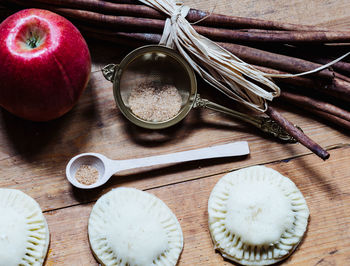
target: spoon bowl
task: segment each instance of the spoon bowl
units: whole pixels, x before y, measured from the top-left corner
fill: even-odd
[[[106,165],[110,160],[102,154],[96,153],[84,153],[76,156],[71,159],[67,165],[66,170],[66,176],[70,183],[76,187],[85,189],[89,189],[97,187],[102,185],[107,182],[109,178],[106,174],[106,170],[107,166]],[[94,167],[98,171],[99,175],[98,179],[94,184],[88,185],[83,184],[77,181],[75,175],[77,171],[82,165],[88,165]]]

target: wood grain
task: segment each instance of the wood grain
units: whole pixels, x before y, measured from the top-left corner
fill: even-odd
[[[297,251],[286,263],[292,265],[350,265],[349,214],[350,196],[350,167],[348,162],[350,153],[350,134],[294,107],[282,113],[290,120],[302,127],[305,132],[322,146],[330,149],[331,157],[329,161],[323,162],[299,144],[283,144],[249,126],[208,110],[192,110],[187,118],[180,124],[170,129],[159,131],[144,130],[133,126],[123,118],[113,99],[112,84],[102,78],[100,70],[105,64],[118,62],[131,50],[117,45],[88,40],[93,62],[91,80],[87,89],[75,108],[62,118],[46,123],[34,123],[18,119],[1,109],[0,114],[0,186],[21,189],[39,202],[48,220],[52,238],[49,255],[46,265],[97,265],[88,246],[86,229],[88,218],[93,202],[102,194],[117,186],[130,186],[149,191],[164,200],[179,218],[185,237],[185,248],[179,265],[232,265],[213,250],[207,227],[206,203],[211,189],[224,173],[250,165],[266,164],[292,178],[305,195],[311,210],[310,226],[305,239]],[[72,188],[65,178],[65,165],[72,156],[82,152],[100,152],[113,159],[127,159],[168,153],[247,139],[251,150],[251,156],[240,158],[211,160],[132,171],[116,177],[99,190],[83,191]],[[282,0],[244,1],[185,0],[186,5],[205,10],[213,10],[218,13],[269,19],[294,23],[328,26],[334,28],[348,29],[350,24],[350,2],[346,0],[298,0],[286,1]],[[232,108],[238,107],[215,90],[209,90],[200,84],[198,90],[204,97]]]
[[[265,165],[276,170],[292,179],[302,192],[308,204],[310,211],[310,219],[307,232],[302,242],[292,256],[285,261],[285,265],[345,265],[350,263],[350,213],[348,209],[350,202],[350,176],[347,165],[350,154],[350,147],[335,150],[332,158],[326,164],[313,155],[309,155],[289,161],[270,164]],[[208,230],[207,203],[210,193],[215,184],[224,175],[217,175],[147,190],[161,199],[172,209],[181,224],[184,235],[184,248],[179,265],[232,265],[224,261],[220,254],[214,251]],[[90,203],[45,213],[47,219],[50,226],[52,240],[47,265],[97,265],[90,251],[87,234],[88,219],[93,203]]]

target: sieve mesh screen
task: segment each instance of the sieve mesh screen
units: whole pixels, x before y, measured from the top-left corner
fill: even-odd
[[[181,63],[171,56],[161,52],[147,52],[136,57],[128,64],[123,69],[120,78],[120,83],[119,87],[121,98],[125,106],[131,111],[128,100],[133,89],[140,87],[141,84],[155,84],[159,86],[163,86],[172,85],[177,89],[181,97],[181,110],[188,102],[191,91],[191,82],[188,74]]]

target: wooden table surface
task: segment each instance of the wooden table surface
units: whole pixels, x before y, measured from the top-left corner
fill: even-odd
[[[33,123],[16,118],[4,111],[0,110],[0,187],[20,189],[38,201],[47,219],[51,234],[51,242],[46,265],[98,265],[89,248],[87,233],[88,218],[92,207],[98,197],[115,187],[126,186],[145,190],[159,197],[171,208],[178,218],[184,232],[184,249],[178,265],[232,265],[215,252],[209,235],[207,223],[207,201],[214,184],[227,172],[252,165],[263,164],[279,171],[293,180],[305,196],[310,209],[310,222],[305,238],[293,255],[283,263],[289,265],[350,265],[350,142],[349,133],[297,110],[283,111],[285,116],[303,128],[306,134],[328,149],[331,155],[330,159],[324,162],[299,144],[284,144],[266,136],[249,126],[208,110],[193,110],[182,123],[173,128],[156,132],[138,128],[125,120],[115,105],[112,93],[112,84],[103,79],[99,68],[107,63],[118,62],[129,50],[110,44],[88,40],[93,62],[93,70],[88,87],[75,108],[62,118],[46,123]],[[231,142],[245,140],[249,142],[251,152],[250,156],[242,158],[209,160],[131,171],[114,178],[99,190],[83,191],[73,188],[65,178],[65,166],[71,157],[81,152],[100,152],[113,159],[125,159],[156,155]],[[328,26],[335,28],[350,29],[350,0],[243,0],[239,1],[187,0],[186,5],[219,13],[270,19],[288,22]],[[214,90],[205,93],[219,101],[225,96]]]

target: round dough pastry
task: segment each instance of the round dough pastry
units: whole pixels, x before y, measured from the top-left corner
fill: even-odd
[[[183,237],[180,225],[176,217],[163,201],[151,194],[132,188],[122,188],[112,190],[98,199],[92,210],[89,220],[88,230],[90,245],[95,256],[102,265],[126,265],[131,266],[170,265],[176,265],[183,248]]]
[[[49,232],[46,220],[38,203],[32,198],[19,190],[0,188],[0,266],[10,266],[27,265],[38,266],[42,265],[47,253],[49,242]]]
[[[302,194],[291,180],[272,169],[262,166],[254,166],[227,174],[217,183],[211,193],[208,204],[209,226],[210,233],[216,249],[221,252],[223,257],[245,265],[267,265],[275,263],[289,256],[300,242],[307,228],[309,212],[306,202]]]

